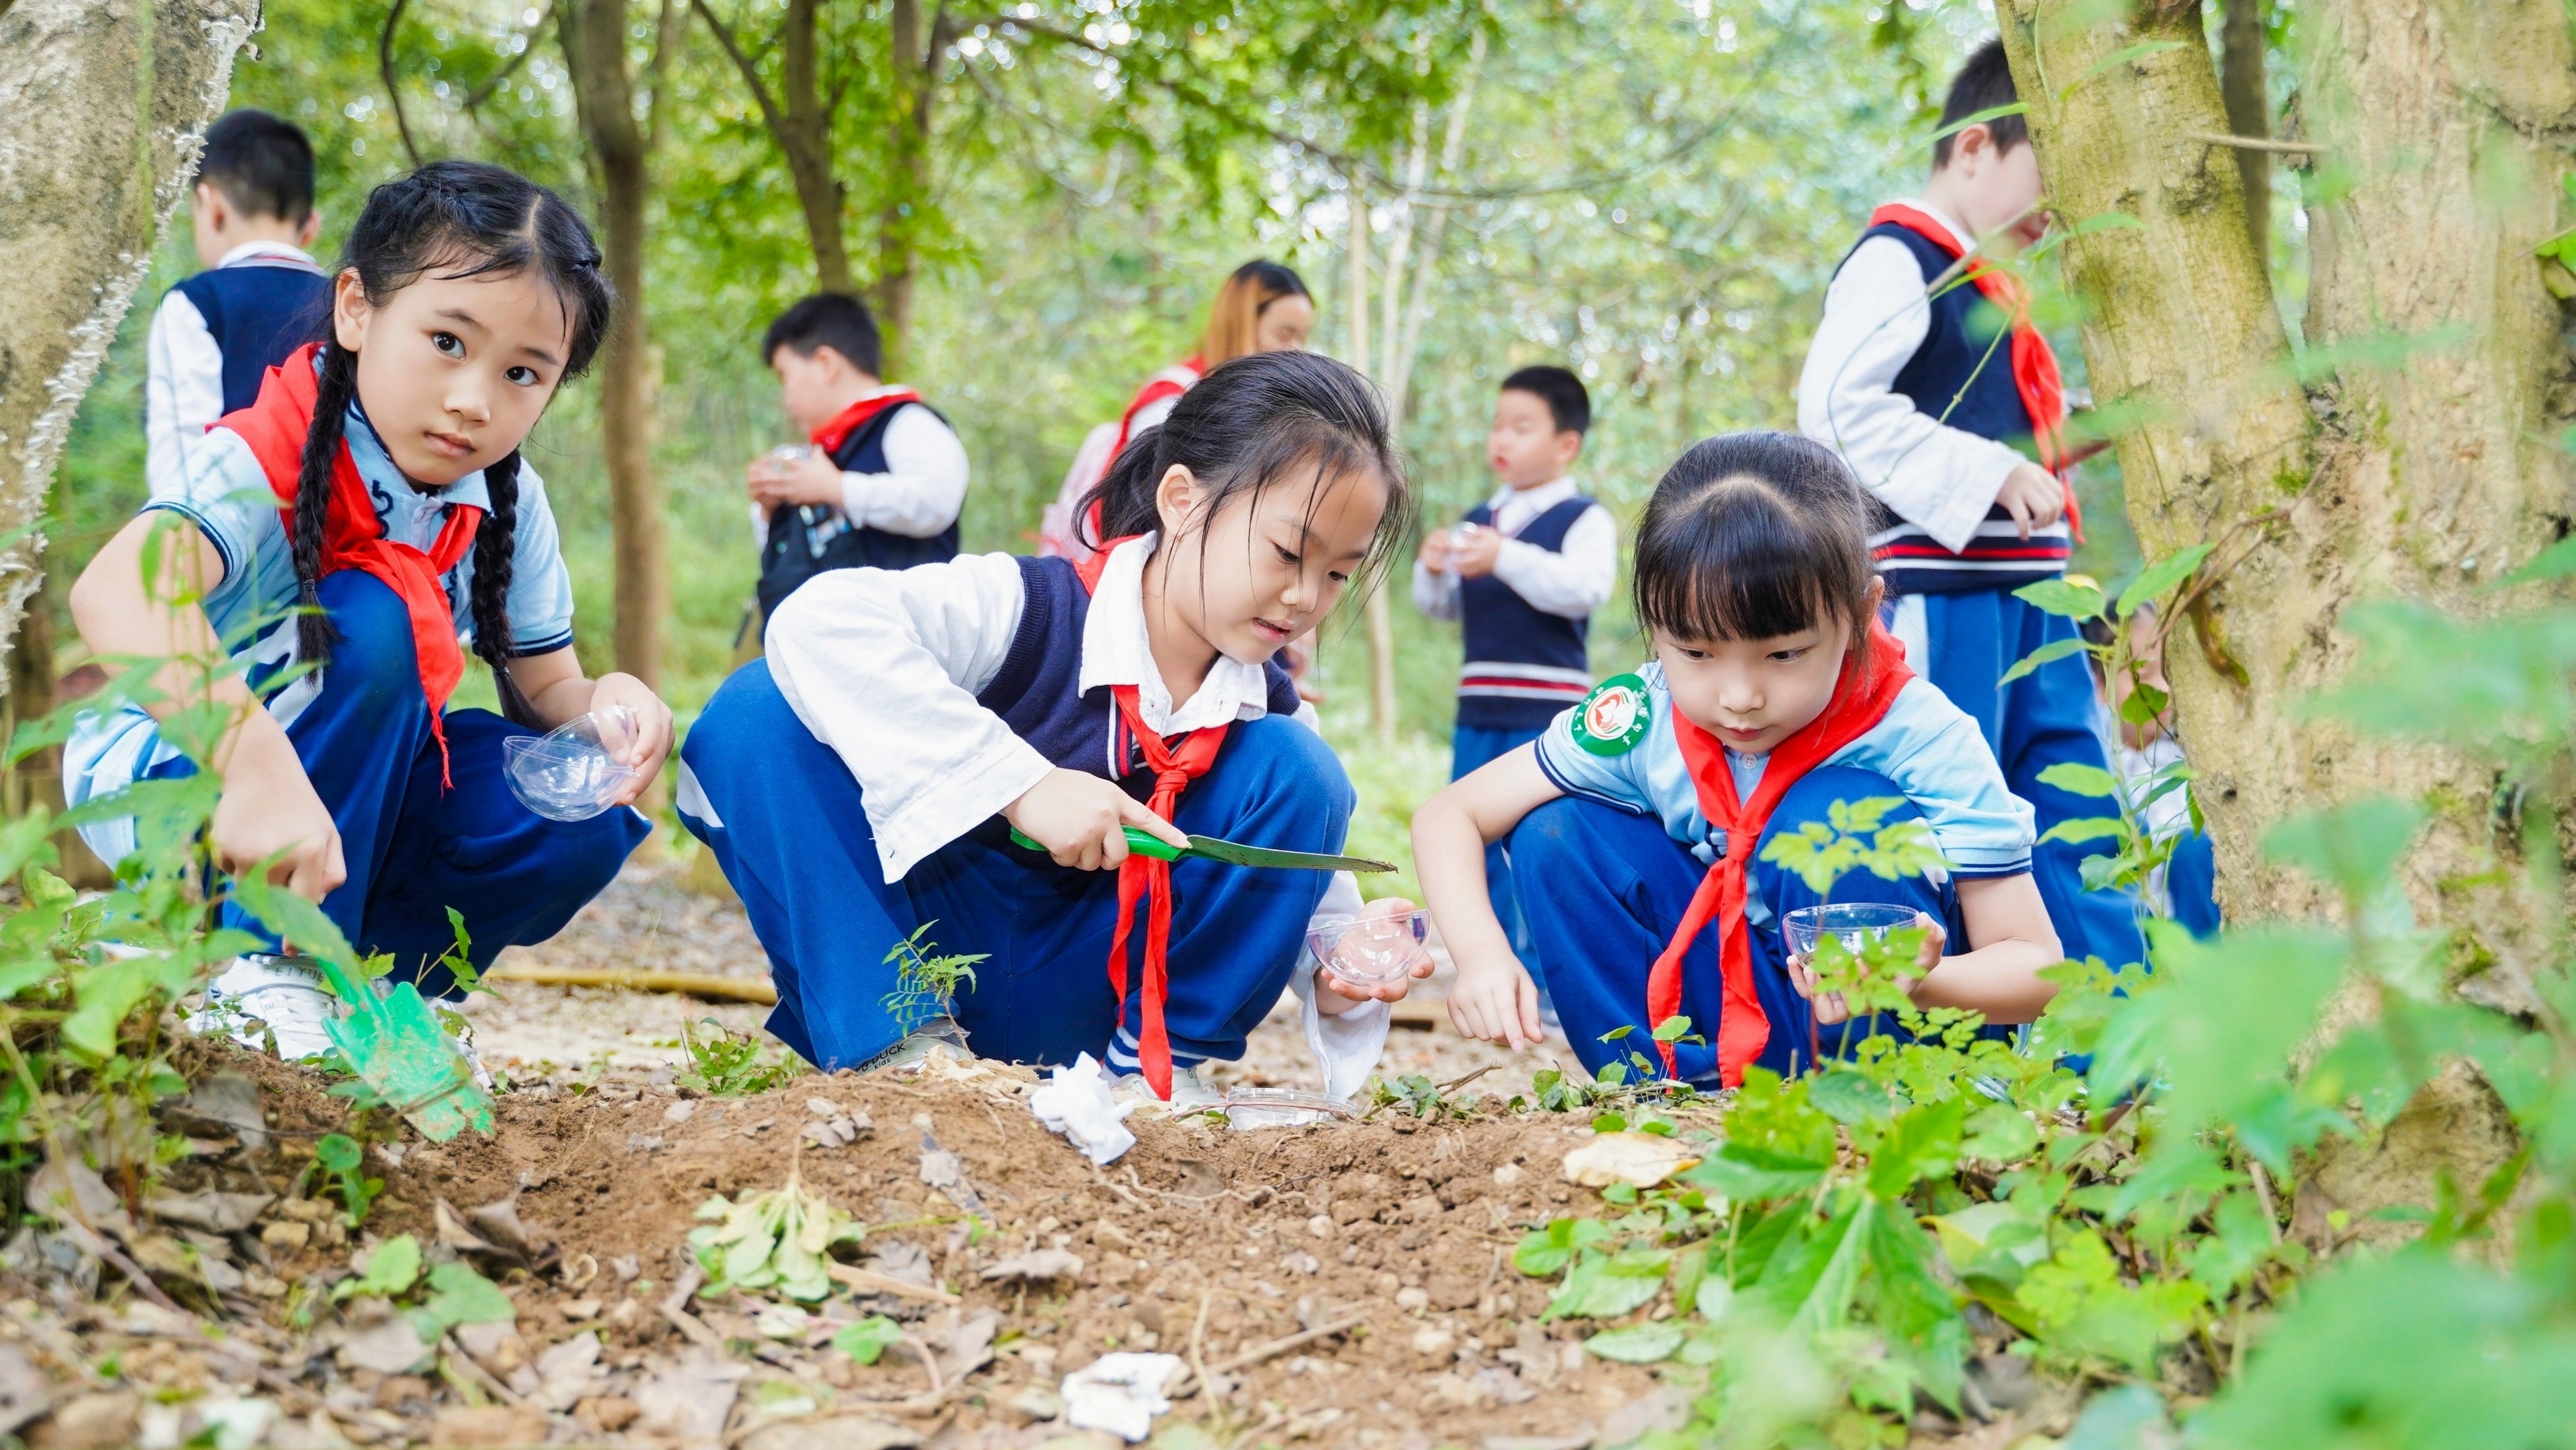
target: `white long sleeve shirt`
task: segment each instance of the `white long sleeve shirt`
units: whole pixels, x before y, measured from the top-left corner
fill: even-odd
[[[883,444],[888,469],[881,473],[843,472],[842,512],[856,525],[907,538],[933,538],[955,523],[961,513],[970,478],[969,458],[960,438],[933,412],[925,406],[900,405],[887,425]],[[755,503],[751,508],[756,542],[766,545],[768,511]],[[895,388],[888,384],[865,395],[874,397]]]
[[[1569,526],[1559,551],[1520,541],[1515,535],[1538,517],[1579,492],[1570,476],[1528,489],[1504,488],[1490,500],[1497,531],[1504,534],[1492,575],[1543,613],[1574,619],[1588,618],[1609,599],[1616,582],[1618,542],[1616,521],[1605,507],[1589,508]],[[1454,571],[1432,571],[1416,560],[1412,593],[1417,608],[1430,617],[1453,621],[1459,614],[1459,578]]]
[[[900,570],[844,569],[818,575],[790,596],[769,628],[766,649],[773,678],[801,722],[838,755],[860,785],[887,882],[899,881],[919,862],[1001,810],[1042,779],[1053,766],[975,698],[1001,670],[1020,623],[1026,595],[1017,559],[995,552]],[[1176,705],[1152,658],[1142,596],[1142,574],[1157,537],[1150,533],[1112,550],[1086,612],[1077,685],[1084,693],[1104,685],[1134,685],[1145,727],[1163,736],[1267,715],[1268,681],[1263,667],[1220,656],[1194,695]],[[1344,1098],[1356,1091],[1378,1059],[1392,1015],[1385,1003],[1365,1003],[1333,1016],[1317,1011],[1310,955],[1295,976],[1305,1028],[1328,1088]],[[1339,872],[1316,917],[1355,915],[1359,904],[1355,881]],[[705,820],[710,812],[691,779],[680,783],[681,807]]]
[[[1919,263],[1903,243],[1883,235],[1863,242],[1846,260],[1827,290],[1824,313],[1803,368],[1798,393],[1799,430],[1838,450],[1865,486],[1892,510],[1954,553],[1965,549],[1989,514],[2007,474],[2028,459],[2009,445],[1945,425],[1893,389],[1894,380],[1924,343],[1930,323],[1931,297]],[[1906,203],[1937,220],[1964,250],[1975,245],[1964,226],[1917,198]]]
[[[146,468],[149,497],[154,501],[181,496],[186,490],[188,452],[223,413],[223,355],[198,308],[185,294],[175,289],[165,294],[156,310],[147,337],[147,374],[145,392]],[[282,241],[254,240],[232,248],[217,263],[218,269],[242,265],[296,265],[319,272],[310,254]]]

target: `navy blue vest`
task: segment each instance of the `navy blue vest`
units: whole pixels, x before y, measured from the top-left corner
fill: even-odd
[[[1565,708],[1580,702],[1589,691],[1588,619],[1570,619],[1536,609],[1493,574],[1460,580],[1460,608],[1465,658],[1459,690],[1457,725],[1471,729],[1541,730]],[[1553,505],[1523,527],[1515,540],[1558,553],[1571,526],[1597,503],[1580,495]],[[1467,522],[1491,527],[1494,515],[1490,504],[1479,504],[1464,515]]]
[[[317,336],[329,309],[331,286],[328,277],[299,266],[249,262],[199,272],[172,287],[195,306],[222,355],[223,412],[229,413],[253,404],[266,370],[283,362],[297,347]]]
[[[1079,693],[1083,633],[1090,599],[1073,562],[1060,558],[1020,557],[1025,599],[1022,616],[1003,665],[977,698],[977,703],[998,715],[1013,732],[1056,767],[1088,773],[1117,783],[1140,802],[1151,795],[1153,779],[1106,686]],[[1293,716],[1301,703],[1295,686],[1285,670],[1273,661],[1264,666],[1268,686],[1267,709],[1275,715]],[[977,829],[976,838],[995,844],[1008,838],[998,816]]]
[[[2001,315],[1963,275],[1952,277],[1930,296],[1926,338],[1892,382],[1892,390],[1947,427],[2007,443],[2032,456],[2031,421],[2012,376],[2010,336]],[[2010,527],[1983,530],[1955,555],[1880,503],[1874,543],[1888,591],[1897,595],[2014,589],[2064,572],[2071,540],[2065,520],[2022,541]],[[1914,254],[1928,288],[1956,264],[1941,248],[1909,228],[1884,222],[1866,230],[1859,242],[1889,236]],[[2009,521],[2010,514],[1998,505],[1987,514],[1988,521]]]
[[[959,553],[960,529],[956,521],[930,538],[912,538],[852,524],[844,512],[831,506],[806,505],[772,510],[758,591],[764,621],[774,616],[778,604],[813,575],[837,568],[868,567],[899,569],[952,559]],[[883,441],[895,417],[912,403],[882,409],[844,439],[831,460],[846,473],[879,474],[889,471]]]

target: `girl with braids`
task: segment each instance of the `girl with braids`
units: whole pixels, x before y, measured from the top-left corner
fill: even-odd
[[[1909,670],[1902,649],[1877,622],[1883,591],[1872,570],[1868,495],[1833,451],[1794,434],[1749,431],[1706,439],[1686,452],[1656,486],[1637,531],[1633,601],[1655,657],[1637,673],[1611,676],[1538,737],[1455,782],[1414,815],[1416,866],[1458,970],[1449,1011],[1463,1034],[1517,1045],[1542,1040],[1535,986],[1497,919],[1483,879],[1487,844],[1508,839],[1523,912],[1571,1048],[1589,1070],[1651,1050],[1674,1078],[1737,1087],[1749,1067],[1796,1072],[1890,1024],[1851,1016],[1785,949],[1783,918],[1820,898],[1763,850],[1773,839],[1829,826],[1837,804],[1893,800],[1884,822],[1920,821],[1943,860],[1929,875],[1886,881],[1857,866],[1832,885],[1826,900],[1911,907],[1930,930],[1914,974],[1897,980],[1918,1006],[1975,1009],[1993,1024],[2032,1021],[2055,990],[2039,973],[2060,960],[2058,941],[2032,875],[2032,808],[2012,794],[1974,721]],[[1679,1042],[1654,1041],[1651,1030],[1678,1015],[1695,1025]]]
[[[766,654],[720,687],[689,736],[676,789],[677,807],[742,895],[780,991],[770,1030],[826,1071],[926,1052],[941,1032],[992,1058],[1062,1064],[1085,1052],[1144,1078],[1159,1096],[1195,1096],[1198,1062],[1241,1057],[1248,1032],[1293,985],[1330,1090],[1347,1096],[1374,1066],[1402,980],[1375,989],[1301,966],[1303,936],[1330,883],[1359,909],[1349,877],[1130,855],[1126,827],[1183,845],[1188,833],[1308,853],[1340,850],[1355,797],[1339,761],[1297,712],[1296,689],[1270,657],[1323,618],[1409,528],[1412,501],[1380,407],[1366,380],[1340,363],[1296,351],[1247,356],[1218,368],[1126,449],[1094,494],[1102,524],[1090,562],[984,554],[897,571],[847,569],[818,575],[785,601],[769,628]],[[924,955],[964,955],[976,965],[954,996],[954,1021],[921,1022],[905,943]]]
[[[388,953],[432,995],[454,987],[436,960],[453,942],[447,909],[462,911],[478,971],[505,946],[546,940],[607,883],[650,826],[627,804],[650,783],[671,743],[670,711],[643,682],[622,673],[586,679],[572,647],[572,595],[543,485],[518,450],[558,386],[587,367],[606,329],[612,301],[590,230],[559,197],[502,168],[450,160],[376,188],[349,234],[323,335],[268,372],[254,404],[225,416],[191,452],[185,488],[153,502],[97,555],[71,592],[76,626],[97,655],[208,659],[229,652],[242,668],[207,688],[184,662],[163,671],[158,702],[85,717],[66,751],[66,788],[74,804],[196,768],[158,729],[173,713],[205,702],[234,707],[234,721],[211,753],[225,780],[209,833],[219,865],[240,872],[274,859],[271,876],[318,903],[360,951]],[[502,774],[502,742],[616,706],[631,711],[636,730],[602,732],[637,772],[616,809],[577,824],[538,818],[508,793]],[[244,957],[215,979],[212,997],[266,1023],[282,1056],[326,1051],[329,1001],[307,963],[267,952]],[[504,714],[444,707],[465,670],[461,633],[491,670]],[[123,817],[82,828],[104,860],[134,849],[136,822]],[[228,908],[228,925],[267,935]]]

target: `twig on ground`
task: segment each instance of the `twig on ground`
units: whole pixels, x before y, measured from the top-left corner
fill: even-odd
[[[691,1263],[671,1292],[658,1306],[660,1314],[693,1343],[710,1348],[722,1348],[724,1341],[713,1329],[688,1311],[686,1305],[706,1280],[705,1270],[701,1266]]]
[[[442,1337],[441,1344],[446,1352],[446,1360],[482,1389],[506,1405],[516,1407],[525,1403],[525,1397],[514,1391],[464,1349],[451,1331]]]
[[[144,1270],[102,1234],[94,1234],[97,1256],[118,1270],[137,1290],[160,1307],[175,1313],[188,1314]]]
[[[483,974],[485,982],[522,982],[537,985],[578,986],[688,995],[710,1000],[775,1005],[776,989],[768,979],[686,972],[604,968],[575,968],[513,963]]]
[[[1220,1403],[1228,1389],[1209,1373],[1203,1359],[1203,1334],[1213,1296],[1213,1289],[1205,1289],[1202,1293],[1189,1340],[1188,1369],[1181,1382],[1166,1391],[1167,1397],[1175,1399],[1183,1398],[1199,1388],[1204,1387],[1212,1404]]]
[[[835,1262],[828,1266],[826,1272],[835,1281],[863,1292],[885,1294],[946,1305],[955,1305],[961,1302],[959,1296],[933,1286],[926,1286],[871,1270]]]
[[[2252,1183],[2263,1211],[2272,1244],[2277,1247],[2282,1241],[2282,1231],[2279,1225],[2277,1207],[2268,1171],[2260,1160],[2249,1155],[2246,1161]]]
[[[1095,1182],[1137,1207],[1150,1209],[1151,1206],[1124,1187],[1111,1180],[1095,1166],[1094,1171]]]
[[[1500,1064],[1487,1064],[1457,1078],[1438,1085],[1436,1091],[1446,1093],[1462,1087],[1495,1070]]]
[[[1366,1322],[1366,1314],[1360,1314],[1268,1342],[1238,1354],[1214,1367],[1216,1373],[1224,1374],[1250,1367],[1315,1342],[1341,1334]]]

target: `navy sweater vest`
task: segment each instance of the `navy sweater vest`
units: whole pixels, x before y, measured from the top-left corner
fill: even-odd
[[[292,351],[315,336],[329,309],[330,279],[301,266],[251,262],[199,272],[172,287],[195,306],[222,355],[223,411],[229,413],[252,405],[267,369],[281,364]]]
[[[1588,619],[1571,619],[1537,610],[1495,575],[1460,580],[1460,607],[1465,658],[1459,690],[1458,725],[1467,729],[1542,730],[1564,709],[1581,701],[1592,686],[1588,660]],[[1521,542],[1558,553],[1571,526],[1597,503],[1579,495],[1560,502],[1530,521],[1514,537]],[[1479,504],[1464,515],[1467,522],[1491,527],[1494,515],[1490,504]]]
[[[1927,336],[1893,381],[1892,390],[1944,425],[2031,452],[2032,422],[2012,378],[2010,336],[1998,331],[2002,320],[1964,276],[1953,276],[1930,298]],[[2070,532],[2065,521],[2020,540],[2007,511],[1996,505],[1963,552],[1954,553],[1882,504],[1873,543],[1889,593],[1900,595],[2012,589],[2063,573],[2070,552]],[[1907,247],[1917,260],[1928,288],[1956,264],[1938,246],[1908,228],[1885,222],[1866,231],[1860,241],[1889,236]]]
[[[1079,692],[1083,636],[1090,598],[1070,560],[1022,556],[1024,610],[1003,665],[977,697],[978,704],[991,711],[1053,765],[1112,780],[1141,802],[1151,795],[1153,779],[1106,686]],[[1274,715],[1293,716],[1300,704],[1295,684],[1276,662],[1264,665],[1268,687],[1267,708]],[[997,816],[976,831],[977,838],[994,844],[1007,839],[1007,829]]]
[[[954,520],[942,533],[926,538],[911,538],[853,524],[843,511],[823,504],[772,510],[758,590],[764,620],[773,617],[780,602],[814,575],[833,569],[859,567],[899,569],[951,559],[959,553],[960,525]],[[879,474],[889,471],[883,440],[896,416],[914,403],[885,408],[845,438],[831,460],[846,473]]]

